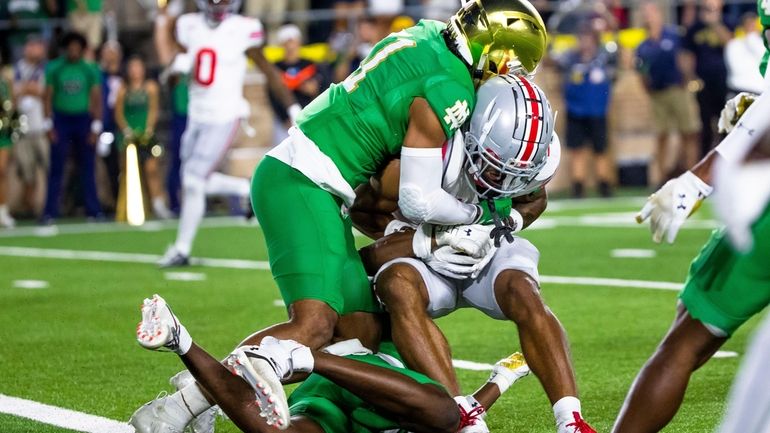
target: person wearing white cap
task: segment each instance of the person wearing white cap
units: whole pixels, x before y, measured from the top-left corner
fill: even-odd
[[[318,65],[309,60],[302,58],[300,51],[303,41],[302,33],[299,27],[293,24],[287,24],[277,29],[276,40],[284,48],[284,58],[275,65],[281,71],[284,84],[294,95],[298,103],[304,107],[322,92],[320,71]],[[289,117],[285,109],[276,98],[271,95],[271,102],[274,112],[273,143],[277,145],[288,137]]]

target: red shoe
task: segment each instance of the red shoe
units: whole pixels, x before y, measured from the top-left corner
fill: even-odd
[[[567,424],[566,427],[575,429],[572,433],[597,433],[586,421],[582,419],[580,412],[573,412],[574,422]]]

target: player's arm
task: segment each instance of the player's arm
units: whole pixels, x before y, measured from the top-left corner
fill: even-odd
[[[150,80],[147,85],[147,89],[149,104],[147,123],[146,133],[151,136],[155,132],[158,119],[159,107],[159,88],[157,82]]]
[[[349,211],[354,227],[372,239],[378,239],[382,237],[388,224],[394,219],[394,214],[397,209],[400,162],[397,158],[387,164],[383,170],[371,177],[369,182],[360,186],[356,190],[356,199]]]
[[[163,7],[155,20],[155,25],[153,35],[153,40],[155,48],[160,64],[167,66],[171,65],[175,56],[179,53],[185,51],[183,47],[178,43],[175,36],[176,26],[176,19],[169,16]]]
[[[116,96],[115,110],[114,111],[115,121],[118,126],[120,131],[125,135],[131,134],[125,115],[124,104],[126,92],[126,84],[121,84]]]
[[[415,233],[414,229],[404,229],[404,231],[400,231],[381,238],[372,244],[359,250],[359,254],[361,258],[368,275],[375,275],[382,266],[389,262],[398,258],[418,258],[415,254],[413,248],[413,241]],[[433,247],[435,250],[435,240]]]
[[[410,109],[410,119],[401,154],[400,181],[398,205],[403,215],[414,223],[430,223],[450,225],[471,224],[477,220],[481,211],[477,206],[464,203],[442,189],[443,167],[442,147],[447,139],[446,133],[437,116],[424,98],[415,98]]]
[[[269,90],[280,102],[287,111],[293,124],[297,116],[301,110],[301,108],[291,91],[286,87],[281,76],[279,69],[265,58],[262,47],[252,47],[247,50],[246,54],[266,76]]]
[[[540,217],[547,207],[548,199],[545,187],[541,187],[538,191],[519,197],[512,198],[513,210],[517,211],[522,216],[523,222],[523,228],[527,228]]]

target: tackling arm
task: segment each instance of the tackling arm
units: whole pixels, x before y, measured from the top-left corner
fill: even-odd
[[[442,189],[443,168],[442,147],[447,138],[438,118],[424,98],[415,98],[410,109],[410,120],[401,154],[400,184],[398,205],[404,216],[415,223],[430,223],[451,225],[475,223],[481,213],[478,206],[464,203]]]
[[[539,190],[524,196],[519,197],[515,197],[512,199],[513,205],[513,210],[517,211],[523,218],[523,225],[522,229],[529,227],[532,223],[540,217],[547,207],[548,198],[546,190],[543,186]]]

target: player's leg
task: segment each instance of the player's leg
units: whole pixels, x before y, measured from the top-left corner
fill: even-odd
[[[544,303],[540,294],[538,266],[539,252],[535,246],[523,238],[515,238],[514,242],[502,244],[492,261],[477,279],[468,281],[468,287],[463,290],[461,302],[471,306],[498,320],[510,320],[517,325],[520,343],[528,365],[541,383],[553,407],[557,430],[561,432],[587,432],[594,431],[582,420],[581,405],[578,396],[574,370],[571,361],[566,333],[556,317]],[[574,430],[579,424],[580,430]]]
[[[614,432],[639,432],[658,431],[672,419],[681,404],[691,374],[711,357],[716,350],[747,320],[764,309],[770,302],[770,270],[767,266],[767,258],[770,252],[770,211],[766,210],[762,217],[755,223],[753,230],[754,238],[762,241],[756,243],[752,251],[743,255],[735,253],[723,230],[716,231],[691,266],[690,274],[680,297],[682,303],[676,321],[652,357],[645,365],[632,386],[616,423]]]
[[[429,310],[448,312],[455,309],[456,292],[446,280],[429,271],[423,262],[411,259],[398,259],[383,266],[376,278],[376,293],[390,314],[392,338],[407,366],[428,376],[445,386],[452,395],[462,395],[452,362],[450,347],[444,335],[430,316]]]
[[[209,390],[213,398],[233,422],[245,433],[267,433],[275,430],[260,415],[261,410],[255,403],[255,393],[249,384],[229,371],[217,360],[194,343],[184,327],[166,305],[164,300],[156,295],[152,300],[145,300],[142,310],[143,319],[137,330],[137,338],[142,346],[149,349],[164,347],[177,353],[195,379]],[[129,423],[133,425],[139,433],[160,430],[150,430],[150,424],[145,422],[145,418],[153,418],[156,412],[168,413],[191,411],[195,410],[193,401],[182,399],[181,404],[169,396],[147,404],[134,413]],[[307,420],[297,423],[285,431],[297,433],[320,433],[324,431],[316,424]],[[188,418],[176,419],[172,418],[163,426],[169,431],[182,431]],[[156,423],[155,428],[162,427]]]
[[[699,321],[692,318],[684,307],[680,306],[677,317],[671,329],[637,376],[626,398],[618,418],[613,429],[615,433],[638,433],[657,432],[667,425],[676,413],[682,402],[691,374],[711,357],[727,339],[723,337],[717,337]]]
[[[267,385],[270,391],[266,392],[263,387],[255,386],[258,401],[263,408],[283,407],[282,403],[268,401],[270,396],[279,397],[269,384],[279,384],[279,378],[289,378],[295,371],[310,372],[321,375],[373,408],[380,415],[402,428],[417,432],[456,432],[461,419],[455,401],[438,385],[424,375],[392,365],[375,356],[370,356],[347,358],[311,350],[292,341],[268,338],[258,347],[244,347],[235,351],[228,360],[228,364],[249,383]],[[239,361],[231,362],[234,358]]]

